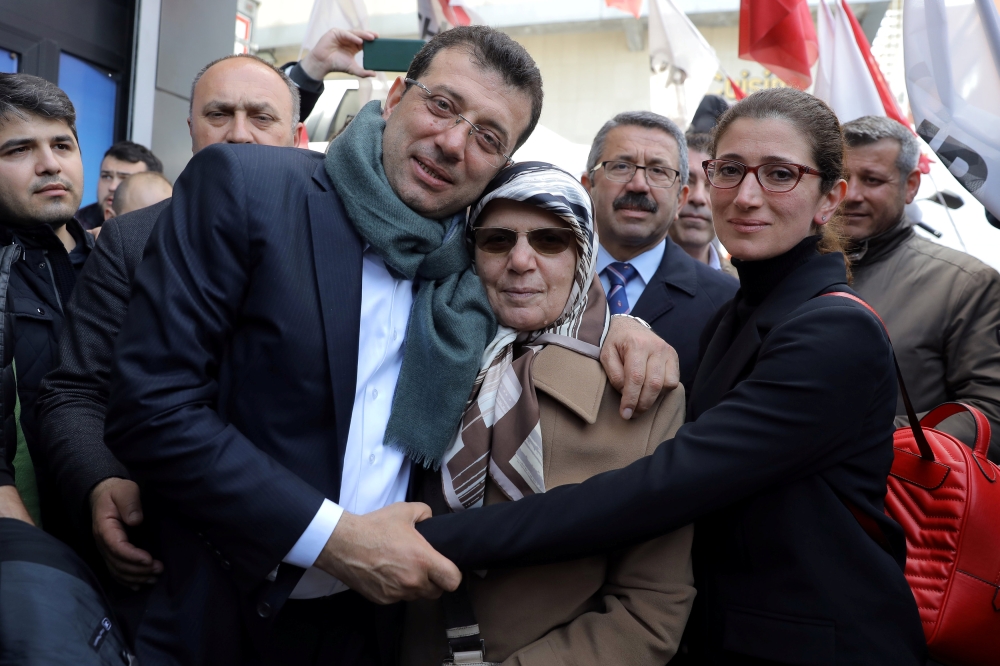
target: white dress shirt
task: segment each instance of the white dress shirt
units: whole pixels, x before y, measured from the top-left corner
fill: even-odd
[[[666,246],[665,239],[654,247],[628,261],[637,271],[638,275],[628,282],[625,287],[625,292],[631,310],[636,305],[646,286],[654,276],[662,261]],[[610,292],[610,283],[605,270],[608,265],[617,261],[607,251],[603,246],[599,245],[596,268],[606,294]]]
[[[326,596],[348,589],[338,580],[313,566],[345,510],[355,514],[365,514],[405,499],[410,475],[410,463],[403,453],[396,449],[382,446],[402,361],[405,333],[413,299],[413,282],[394,278],[387,270],[381,258],[369,248],[363,256],[359,347],[356,392],[343,464],[339,503],[326,499],[309,525],[283,561],[307,569],[292,593],[291,598],[302,599]]]

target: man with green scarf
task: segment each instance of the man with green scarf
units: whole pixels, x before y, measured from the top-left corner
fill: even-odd
[[[458,423],[496,322],[465,246],[465,210],[535,127],[542,108],[541,74],[525,50],[501,32],[478,25],[444,32],[427,44],[391,90],[383,111],[376,101],[364,107],[326,155],[262,146],[216,145],[198,152],[176,184],[173,200],[161,216],[137,271],[129,310],[117,341],[106,424],[106,443],[140,483],[154,532],[149,549],[165,564],[136,635],[139,660],[166,664],[389,663],[397,625],[396,606],[376,606],[456,589],[459,570],[429,547],[412,526],[431,514],[423,504],[406,504],[411,464],[438,466]],[[649,405],[662,386],[676,386],[676,355],[639,322],[616,318],[604,348],[608,374],[624,391],[622,416]]]

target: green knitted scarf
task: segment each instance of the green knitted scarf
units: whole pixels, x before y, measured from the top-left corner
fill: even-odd
[[[383,260],[392,274],[417,283],[407,330],[402,365],[383,442],[402,451],[417,464],[437,468],[452,441],[477,374],[485,347],[495,334],[496,321],[481,282],[472,269],[465,238],[465,211],[445,221],[425,218],[404,204],[389,185],[382,163],[382,138],[385,125],[378,100],[366,104],[341,135],[330,146],[324,166],[357,232]]]

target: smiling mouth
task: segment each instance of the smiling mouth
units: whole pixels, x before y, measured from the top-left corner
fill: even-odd
[[[769,225],[763,222],[752,220],[728,220],[728,223],[734,227],[738,232],[745,233],[752,233],[760,231],[764,229]]]
[[[443,183],[452,183],[451,179],[447,177],[444,173],[432,167],[418,158],[413,158],[419,169],[432,178]]]

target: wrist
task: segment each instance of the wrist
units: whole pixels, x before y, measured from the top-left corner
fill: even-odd
[[[13,518],[34,525],[34,523],[25,507],[15,486],[11,485],[0,486],[0,518]]]
[[[92,509],[99,495],[100,495],[118,483],[125,480],[119,477],[108,477],[95,484],[88,495],[91,508]]]
[[[651,325],[644,320],[638,317],[628,314],[621,313],[612,315],[612,319],[616,318],[620,318],[632,320],[639,323],[646,329],[651,330]]]
[[[327,73],[325,70],[324,65],[318,58],[314,57],[311,50],[298,64],[298,67],[301,71],[310,81],[314,86],[322,81]],[[294,81],[298,84],[300,82]]]

